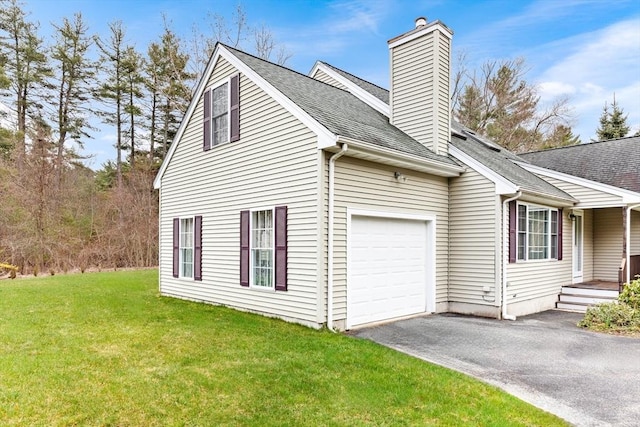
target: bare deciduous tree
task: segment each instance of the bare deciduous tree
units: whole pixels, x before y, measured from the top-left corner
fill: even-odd
[[[486,136],[508,149],[517,153],[534,150],[552,144],[550,137],[558,126],[570,127],[571,111],[567,97],[556,98],[551,105],[546,108],[541,107],[537,87],[526,82],[525,77],[528,70],[523,57],[514,60],[490,61],[485,62],[478,71],[469,72],[463,65],[454,76],[454,87],[452,104],[454,116],[459,122],[482,135]]]

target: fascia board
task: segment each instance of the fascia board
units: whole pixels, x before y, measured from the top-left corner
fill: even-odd
[[[390,116],[390,106],[350,80],[346,78],[321,62],[317,61],[309,74],[312,78],[318,71],[322,71],[330,76],[344,86],[347,87],[349,92],[379,112],[388,117]]]
[[[457,148],[451,144],[449,144],[449,153],[457,159],[470,167],[484,177],[491,181],[495,184],[495,194],[500,195],[508,195],[517,193],[520,189],[517,185],[497,173]]]
[[[163,176],[170,161],[184,133],[185,129],[191,118],[209,79],[215,64],[220,56],[219,49],[220,45],[218,44],[214,50],[208,63],[202,78],[199,81],[190,103],[173,140],[168,153],[167,153],[155,178],[153,184],[154,189],[160,189],[162,177]]]
[[[464,168],[454,165],[447,164],[390,149],[362,141],[339,136],[337,142],[348,144],[348,148],[347,155],[364,155],[368,159],[379,162],[383,164],[390,164],[408,169],[446,177],[458,177],[464,170]]]
[[[531,172],[570,183],[606,193],[620,197],[621,197],[624,204],[636,203],[640,203],[640,193],[627,190],[617,187],[568,174],[551,170],[549,169],[523,162],[513,162]]]
[[[318,149],[326,148],[336,144],[336,135],[330,131],[272,85],[230,52],[221,44],[220,48],[222,55],[225,59],[281,105],[290,113],[314,132],[318,137]]]

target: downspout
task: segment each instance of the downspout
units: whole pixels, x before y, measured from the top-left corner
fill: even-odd
[[[508,257],[509,245],[509,239],[503,234],[503,246],[502,259],[503,263],[502,274],[502,319],[511,320],[516,320],[516,316],[507,314],[507,279],[508,281],[507,271],[509,256]],[[507,229],[507,236],[509,231],[508,218],[508,204],[512,201],[514,201],[521,197],[522,192],[518,191],[514,197],[504,200],[502,209],[503,221],[502,229],[504,234]]]
[[[327,291],[327,328],[333,332],[333,296],[334,244],[334,202],[335,184],[334,180],[335,170],[335,162],[348,151],[348,144],[344,143],[342,146],[340,151],[332,155],[329,161],[329,168],[328,221],[328,236]]]
[[[630,206],[627,207],[626,224],[625,230],[626,236],[626,282],[628,285],[631,281],[630,254],[631,222],[631,218],[632,210],[640,207],[640,204],[636,205]]]

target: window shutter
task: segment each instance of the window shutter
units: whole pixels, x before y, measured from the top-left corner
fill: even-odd
[[[559,261],[563,259],[563,210],[561,207],[558,211],[558,215],[557,226],[558,227],[557,234],[558,243],[557,244],[557,258]]]
[[[211,90],[206,90],[203,96],[203,102],[204,106],[203,111],[204,115],[203,120],[203,151],[207,151],[210,150],[211,146]]]
[[[240,98],[239,93],[239,75],[236,75],[231,78],[230,83],[230,142],[238,141],[240,138],[239,109]]]
[[[247,209],[246,211],[241,211],[240,216],[240,286],[249,286],[249,260],[250,248],[249,244],[250,234],[249,223],[250,213]]]
[[[202,281],[202,216],[195,216],[194,221],[194,280],[198,281]]]
[[[509,263],[515,263],[517,256],[517,218],[516,214],[517,210],[517,205],[515,200],[509,203],[509,236],[508,234],[509,242]]]
[[[275,208],[275,289],[281,291],[287,291],[287,206],[280,206]]]
[[[179,228],[180,222],[179,218],[174,218],[173,221],[173,277],[179,277]]]

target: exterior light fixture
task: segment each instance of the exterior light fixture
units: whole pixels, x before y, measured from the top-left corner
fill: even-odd
[[[395,173],[394,171],[394,177],[396,181],[401,183],[405,183],[407,180],[406,176],[405,176],[401,173],[396,171]]]

